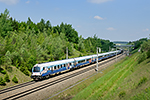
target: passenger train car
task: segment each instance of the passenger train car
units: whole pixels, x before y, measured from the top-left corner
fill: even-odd
[[[33,78],[35,80],[44,79],[42,78],[48,77],[55,74],[70,70],[74,70],[73,69],[81,67],[81,66],[93,63],[95,63],[97,58],[97,57],[96,53],[95,55],[86,56],[74,58],[69,59],[61,60],[50,62],[38,64],[34,65],[32,69],[32,73],[31,78]],[[122,50],[116,50],[118,51],[113,51],[105,53],[98,54],[98,61],[102,60],[115,56],[117,54],[123,53],[122,52]]]

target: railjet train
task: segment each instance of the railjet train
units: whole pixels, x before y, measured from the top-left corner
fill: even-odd
[[[37,80],[42,79],[46,77],[46,78],[52,75],[53,75],[66,71],[75,69],[88,64],[95,63],[97,58],[97,57],[96,53],[95,55],[86,56],[74,58],[69,59],[61,60],[50,62],[38,64],[34,65],[32,69],[32,73],[31,78],[34,78],[32,79]],[[118,51],[113,51],[105,53],[98,54],[98,61],[102,60],[115,56],[117,54],[119,54],[123,52],[122,50],[116,50]]]

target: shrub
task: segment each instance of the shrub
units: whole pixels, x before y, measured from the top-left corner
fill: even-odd
[[[12,68],[10,65],[6,65],[5,68],[7,71],[12,72],[13,69]]]
[[[28,67],[23,66],[25,67],[21,66],[20,69],[25,75],[29,76],[29,72],[27,68]]]
[[[138,86],[140,86],[148,80],[146,79],[148,78],[144,77],[139,81]]]
[[[141,53],[138,57],[138,63],[140,63],[147,59],[147,55],[146,52]]]
[[[124,97],[126,93],[124,92],[126,91],[121,91],[123,92],[120,92],[118,96],[119,96],[120,99]]]
[[[29,72],[27,68],[24,68],[26,69],[22,72],[26,75],[29,76]]]
[[[17,80],[16,75],[15,74],[13,78],[12,79],[12,80],[14,83],[18,83],[18,78]]]
[[[2,74],[6,74],[6,70],[2,70],[1,72]]]
[[[4,79],[6,82],[10,82],[9,75],[6,73],[4,77]]]
[[[28,59],[28,60],[26,64],[26,65],[29,71],[30,70],[31,72],[32,67],[37,63],[36,60],[36,58],[35,57],[31,55]]]
[[[0,77],[0,85],[6,85],[6,84],[2,77]]]
[[[80,53],[79,57],[80,57],[84,56]]]

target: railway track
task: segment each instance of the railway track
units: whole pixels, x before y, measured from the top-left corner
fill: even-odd
[[[11,91],[18,89],[22,87],[24,87],[35,83],[35,81],[30,81],[25,83],[24,83],[10,87],[2,90],[0,90],[0,94],[1,94]]]
[[[47,82],[43,84],[39,85],[29,89],[27,89],[18,93],[13,94],[3,98],[0,99],[5,100],[11,99],[9,100],[14,100],[24,97],[28,95],[36,92],[46,88],[54,85],[55,84],[59,83],[65,80],[67,80],[71,78],[79,75],[89,71],[92,69],[95,69],[96,65],[97,64],[92,64],[94,65],[90,67],[85,69],[69,75],[70,76],[65,76],[54,80],[50,82]],[[32,84],[37,83],[34,81],[30,81],[32,82],[29,82],[18,85],[5,89],[1,90],[0,93],[1,95],[10,91],[14,91],[13,90],[21,88]],[[112,59],[108,59],[108,60],[104,62],[99,64],[99,66],[103,64],[109,63],[108,62],[113,60],[117,58],[113,57]],[[118,58],[122,55],[118,55],[117,59]],[[84,66],[85,67],[88,65]]]

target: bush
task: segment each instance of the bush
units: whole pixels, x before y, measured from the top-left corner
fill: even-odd
[[[3,70],[0,66],[0,72]]]
[[[25,67],[21,66],[20,69],[25,75],[29,76],[29,72],[27,67],[23,66]]]
[[[74,44],[74,47],[77,51],[78,49],[78,45],[76,44]]]
[[[9,75],[6,73],[4,77],[4,79],[6,82],[10,82]]]
[[[124,92],[126,91],[121,91],[123,92],[120,92],[118,96],[119,96],[120,99],[124,97],[126,93]]]
[[[79,57],[80,57],[84,56],[80,53]]]
[[[150,56],[150,41],[145,42],[147,41],[145,41],[142,45],[141,48],[141,52],[143,52],[141,53],[146,52],[147,58],[149,58]]]
[[[12,72],[13,69],[12,68],[10,65],[6,65],[5,68],[7,71]]]
[[[147,55],[146,52],[141,53],[138,57],[138,63],[140,63],[147,59]]]
[[[16,78],[16,74],[12,79],[12,80],[14,83],[18,83],[18,79]]]
[[[6,74],[6,70],[2,70],[1,72],[2,74]]]
[[[144,77],[139,81],[138,86],[140,86],[148,80],[146,79],[148,78]]]
[[[0,85],[6,85],[6,84],[2,77],[0,77]]]
[[[30,70],[31,72],[32,67],[37,63],[36,60],[36,58],[35,57],[31,55],[28,59],[28,60],[26,64],[26,65],[29,71]]]

